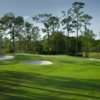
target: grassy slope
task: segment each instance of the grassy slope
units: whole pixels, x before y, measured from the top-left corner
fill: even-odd
[[[0,61],[0,100],[100,100],[100,61],[92,61],[88,59],[78,58],[74,57],[62,56],[63,55],[55,56],[33,55],[19,54],[16,54],[16,59],[12,60],[2,61]],[[38,59],[42,59],[49,60],[53,62],[53,65],[33,65],[23,64],[22,62],[29,60],[33,60]]]

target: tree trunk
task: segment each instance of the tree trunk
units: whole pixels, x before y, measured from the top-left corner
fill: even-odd
[[[56,54],[60,53],[59,52],[59,40],[57,38],[56,45]]]
[[[70,54],[69,53],[69,31],[67,29],[66,38],[66,55]]]
[[[15,53],[16,52],[15,47],[15,38],[14,27],[13,29],[12,34],[12,38],[13,42],[12,40],[13,44],[12,43],[13,46],[13,53]]]
[[[50,54],[50,48],[49,37],[49,31],[48,33],[48,54]]]
[[[76,51],[75,55],[77,56],[78,50],[78,26],[79,28],[78,23],[78,18],[79,20],[78,16],[79,17],[77,13],[77,23],[76,36]]]
[[[0,54],[2,54],[2,49],[1,45],[2,45],[1,41],[2,37],[0,35]]]

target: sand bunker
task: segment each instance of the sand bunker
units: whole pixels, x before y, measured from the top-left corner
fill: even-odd
[[[0,56],[0,60],[5,60],[14,59],[14,56]]]
[[[25,62],[26,64],[30,64],[43,65],[48,65],[53,64],[53,63],[49,61],[39,60],[34,60],[36,61]]]
[[[90,58],[89,59],[89,60],[96,61],[100,61],[100,59]]]

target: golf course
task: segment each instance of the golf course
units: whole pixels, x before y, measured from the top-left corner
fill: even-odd
[[[100,60],[95,60],[87,58],[74,57],[63,55],[46,55],[26,54],[13,54],[14,58],[9,60],[1,60],[0,63],[0,100],[100,100]],[[24,62],[36,61],[37,60],[46,60],[52,62],[52,64],[48,65],[29,64]]]
[[[0,0],[0,100],[100,100],[100,16],[100,0]]]

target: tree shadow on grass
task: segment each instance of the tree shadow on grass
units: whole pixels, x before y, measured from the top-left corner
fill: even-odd
[[[54,76],[45,75],[34,73],[25,72],[9,71],[0,71],[0,100],[100,100],[100,95],[99,97],[100,91],[100,80],[96,80],[82,79],[78,79],[62,77]]]
[[[92,66],[90,65],[94,66],[98,66],[96,67],[100,68],[100,62],[98,61],[88,61],[84,63],[81,63],[82,66],[88,66],[86,65]]]

